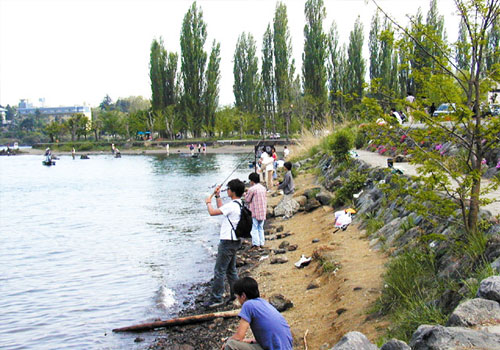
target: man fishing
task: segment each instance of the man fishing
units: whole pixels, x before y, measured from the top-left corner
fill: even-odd
[[[238,179],[233,179],[227,183],[227,194],[232,200],[224,205],[220,197],[221,185],[217,186],[213,193],[205,200],[208,212],[212,216],[222,215],[225,217],[221,224],[216,262],[214,269],[214,278],[211,296],[204,305],[208,308],[214,308],[224,304],[223,298],[224,286],[224,276],[226,274],[230,288],[230,297],[228,302],[232,302],[235,298],[233,287],[234,283],[238,278],[236,266],[236,255],[241,243],[233,228],[236,228],[240,219],[241,211],[240,205],[242,205],[241,198],[244,192],[245,187],[243,182]],[[212,199],[215,195],[217,208],[212,207]]]

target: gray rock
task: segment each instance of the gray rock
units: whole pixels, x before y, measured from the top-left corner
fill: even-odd
[[[377,347],[368,340],[365,335],[359,332],[354,331],[346,334],[342,338],[337,344],[335,344],[332,350],[377,350]]]
[[[287,252],[286,249],[276,249],[272,251],[274,252],[272,253],[277,254],[285,254]]]
[[[280,257],[272,258],[270,262],[270,264],[283,264],[288,262],[288,259],[285,255],[284,257]]]
[[[320,239],[316,238],[312,240],[312,243],[316,243],[320,242]]]
[[[298,246],[297,244],[292,244],[288,246],[287,249],[289,251],[293,251],[297,250]]]
[[[332,195],[324,191],[321,191],[321,192],[317,194],[315,198],[323,205],[329,205],[332,198]]]
[[[281,242],[279,246],[280,249],[284,249],[288,247],[289,245],[290,247],[290,245],[289,241],[284,240],[286,241]]]
[[[477,294],[477,297],[485,299],[493,300],[500,303],[500,276],[491,276],[481,281]]]
[[[274,208],[273,208],[269,206],[268,206],[266,210],[266,219],[270,219],[270,218],[274,217]]]
[[[281,294],[277,294],[272,296],[269,298],[269,303],[273,306],[280,312],[286,311],[294,306],[293,302],[282,295]]]
[[[468,300],[458,306],[450,316],[446,326],[454,326],[469,327],[478,325],[482,325],[492,320],[499,319],[500,321],[500,304],[495,301],[477,298],[475,299]]]
[[[307,202],[307,197],[302,195],[303,196],[299,196],[295,197],[294,198],[301,207],[304,207]]]
[[[306,204],[305,207],[305,211],[309,212],[314,210],[315,209],[319,208],[321,205],[321,204],[318,200],[314,199],[309,199]]]
[[[498,344],[500,344],[500,335],[481,331],[477,331],[466,328],[458,327],[445,327],[438,325],[434,326],[426,325],[421,325],[413,335],[409,344],[412,350],[447,350],[470,349],[493,350],[498,350]]]
[[[282,225],[281,225],[276,228],[276,232],[282,232],[284,230],[284,226]]]
[[[491,264],[492,269],[497,273],[499,273],[500,275],[500,257],[498,258],[494,261]]]
[[[315,281],[313,281],[307,286],[306,290],[307,288],[307,290],[316,289],[320,287],[319,283]]]
[[[292,198],[283,197],[283,198],[274,209],[274,216],[286,216],[290,217],[296,213],[297,213],[300,207],[300,206],[297,202],[297,201]]]
[[[392,339],[386,343],[382,346],[380,350],[411,350],[411,348],[404,342],[396,339]]]

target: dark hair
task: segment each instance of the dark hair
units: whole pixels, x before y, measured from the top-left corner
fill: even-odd
[[[291,170],[292,168],[292,163],[290,162],[286,162],[282,165],[288,170]]]
[[[246,294],[247,300],[251,299],[255,299],[260,297],[260,295],[257,281],[250,277],[245,277],[240,279],[239,279],[235,282],[233,287],[234,293],[240,296],[244,293]]]
[[[230,190],[234,193],[235,193],[237,197],[241,197],[243,195],[245,187],[244,183],[238,179],[234,179],[230,181],[229,181],[227,185]]]
[[[250,174],[249,175],[249,180],[255,183],[260,183],[260,176],[256,173],[255,172]]]

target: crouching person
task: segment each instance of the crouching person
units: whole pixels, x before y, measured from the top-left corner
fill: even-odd
[[[223,350],[289,350],[293,349],[293,341],[289,325],[282,315],[269,303],[260,297],[257,281],[250,277],[246,277],[236,281],[234,285],[234,292],[238,301],[242,306],[240,313],[239,312],[240,322],[237,331],[222,347]],[[250,327],[255,338],[249,339],[245,337],[247,330]]]

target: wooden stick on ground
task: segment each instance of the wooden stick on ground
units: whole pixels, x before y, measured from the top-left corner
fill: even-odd
[[[174,326],[191,324],[209,321],[219,317],[225,318],[229,318],[238,316],[240,309],[229,311],[198,315],[184,317],[180,318],[176,318],[167,320],[141,324],[125,327],[113,329],[113,332],[138,332],[152,330],[158,328],[169,327]]]
[[[308,350],[307,340],[307,336],[309,332],[309,330],[307,329],[304,335],[304,342],[305,350]]]

